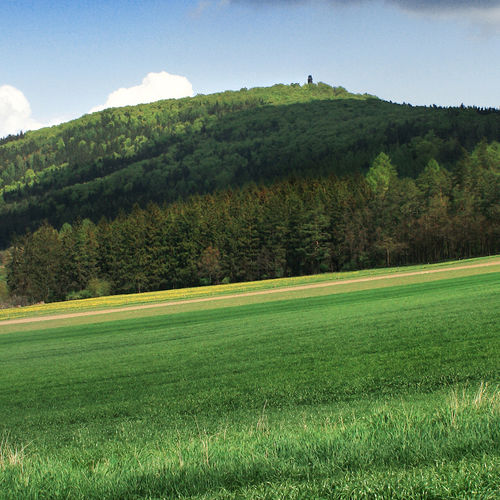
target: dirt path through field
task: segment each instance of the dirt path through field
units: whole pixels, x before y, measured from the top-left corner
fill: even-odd
[[[104,310],[99,310],[43,316],[6,320],[0,321],[0,326],[7,325],[37,322],[107,314],[179,305],[224,300],[237,298],[280,293],[326,287],[339,286],[348,284],[390,279],[438,273],[500,265],[500,260],[486,263],[458,266],[445,268],[384,275],[361,278],[331,281],[271,289],[237,293],[218,296],[171,301],[116,308],[112,308]]]

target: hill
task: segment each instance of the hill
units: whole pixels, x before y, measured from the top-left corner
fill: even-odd
[[[500,111],[494,109],[419,107],[389,103],[368,95],[354,95],[341,88],[320,84],[314,85],[283,85],[165,101],[140,106],[109,109],[54,127],[6,138],[0,142],[0,246],[7,246],[13,233],[36,228],[45,219],[58,228],[64,223],[87,217],[97,222],[102,216],[112,217],[138,203],[143,206],[152,201],[161,203],[174,201],[196,193],[208,193],[253,182],[266,183],[292,177],[320,177],[331,174],[342,175],[367,171],[370,164],[381,151],[388,153],[401,176],[417,177],[431,158],[452,171],[466,150],[471,151],[483,137],[489,142],[500,139]]]
[[[273,294],[110,314],[105,317],[63,319],[3,327],[0,343],[0,498],[52,498],[97,499],[126,498],[451,498],[495,498],[499,488],[500,440],[498,299],[499,285],[498,263],[494,266],[360,283]]]

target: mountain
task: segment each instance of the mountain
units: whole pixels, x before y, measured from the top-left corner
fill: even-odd
[[[483,139],[489,142],[500,140],[500,111],[495,109],[422,107],[387,102],[370,95],[351,94],[343,88],[319,84],[301,86],[296,84],[227,92],[129,107],[107,109],[58,126],[0,139],[0,247],[8,246],[13,234],[35,229],[45,220],[59,228],[66,222],[87,218],[97,221],[103,216],[113,217],[137,204],[145,207],[149,202],[168,203],[193,195],[214,192],[251,183],[267,183],[290,178],[319,178],[333,174],[338,176],[366,172],[374,158],[382,151],[388,153],[400,176],[417,177],[432,158],[452,172],[466,151],[470,151]]]

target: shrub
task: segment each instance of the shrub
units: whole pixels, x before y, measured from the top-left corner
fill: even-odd
[[[91,293],[88,289],[84,289],[84,290],[77,291],[73,291],[68,293],[65,298],[67,300],[75,300],[91,298],[92,297]]]
[[[66,296],[66,300],[74,300],[105,296],[110,295],[111,290],[111,286],[108,281],[96,278],[94,278],[89,281],[87,288],[83,290],[69,292]]]
[[[91,297],[98,297],[110,295],[111,291],[111,286],[108,281],[97,278],[94,278],[89,281],[87,288],[91,295]]]

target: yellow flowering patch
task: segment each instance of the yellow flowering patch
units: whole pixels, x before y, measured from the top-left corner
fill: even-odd
[[[28,316],[53,314],[58,313],[75,312],[122,307],[132,305],[140,305],[222,295],[232,293],[241,293],[256,290],[290,286],[318,281],[335,279],[334,274],[291,278],[274,279],[270,280],[188,288],[131,294],[118,295],[44,304],[38,304],[26,307],[12,308],[0,310],[0,319],[11,319]]]
[[[433,268],[451,267],[458,264],[462,265],[471,264],[479,261],[498,260],[498,256],[489,258],[464,260],[432,265],[402,267],[389,269],[385,268],[360,271],[333,273],[296,277],[272,279],[259,281],[177,289],[131,294],[118,295],[44,304],[39,304],[25,307],[11,308],[0,310],[0,321],[10,319],[33,316],[59,314],[74,312],[91,311],[130,306],[149,304],[223,295],[278,288],[298,286],[307,284],[372,276],[422,270]]]

